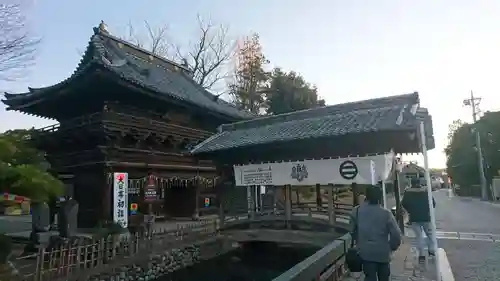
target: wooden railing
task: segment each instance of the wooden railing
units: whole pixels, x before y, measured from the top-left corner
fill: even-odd
[[[314,213],[319,213],[327,215],[328,211],[328,207],[326,202],[319,206],[314,203],[293,203],[292,205],[292,209],[303,210],[307,212]],[[351,213],[353,208],[352,204],[340,202],[334,202],[333,204],[335,217],[336,216],[338,216],[343,217],[347,219]]]
[[[138,117],[131,115],[121,113],[111,112],[108,114],[109,118],[106,118],[104,122],[111,125],[125,126],[128,128],[139,130],[146,130],[150,131],[153,127],[155,129],[155,133],[162,135],[175,135],[181,138],[195,139],[200,140],[204,140],[215,133],[201,130],[163,122],[153,120],[142,117]]]
[[[140,131],[143,130],[151,131],[154,127],[155,133],[167,135],[176,135],[181,138],[204,140],[215,133],[212,132],[196,129],[154,120],[143,117],[139,117],[122,113],[114,112],[97,112],[92,114],[64,121],[63,126],[60,123],[44,127],[37,130],[40,133],[46,133],[58,131],[63,128],[66,129],[74,129],[96,123],[102,122],[105,124],[114,125],[121,128],[132,128]]]
[[[291,212],[292,219],[306,220],[311,219],[322,221],[327,225],[329,222],[329,217],[327,208],[319,207],[312,207],[293,205]],[[246,223],[252,221],[248,212],[248,208],[243,207],[236,209],[226,210],[224,213],[224,224],[232,225],[242,223]],[[335,227],[339,227],[346,230],[349,226],[350,214],[352,209],[352,205],[337,203],[334,210],[334,219]],[[281,206],[277,205],[277,208],[267,208],[263,210],[254,212],[253,217],[257,221],[264,217],[269,220],[274,216],[278,220],[285,220],[285,209]]]
[[[64,121],[64,128],[73,129],[91,124],[93,124],[101,122],[103,114],[101,112],[97,112],[89,115],[79,117]],[[36,130],[40,133],[48,133],[57,131],[61,128],[61,124],[57,123],[49,126],[43,127]]]
[[[208,167],[213,167],[212,162],[208,161],[198,161],[194,158],[188,155],[184,155],[179,153],[145,150],[129,148],[122,148],[118,147],[106,148],[102,147],[103,151],[107,154],[108,160],[113,161],[132,162],[136,162],[140,163],[146,161],[149,163],[157,163],[173,165],[197,166]]]
[[[199,167],[214,168],[212,161],[198,161],[190,156],[177,153],[166,152],[150,150],[133,149],[131,148],[109,147],[100,146],[99,149],[93,149],[68,153],[50,154],[48,159],[49,159],[54,167],[65,167],[77,164],[84,164],[107,161],[111,161],[137,163],[143,163],[146,161],[150,163],[181,166],[194,166]]]
[[[157,230],[143,236],[137,235],[120,238],[110,236],[106,239],[93,240],[85,239],[80,240],[88,243],[68,243],[52,249],[42,248],[35,254],[18,257],[11,262],[18,273],[0,274],[0,280],[18,280],[10,278],[18,278],[31,281],[68,280],[85,280],[88,276],[106,272],[111,272],[114,268],[128,265],[132,262],[140,262],[148,259],[151,253],[164,252],[171,249],[177,249],[214,236],[218,233],[217,220],[199,222],[174,228]],[[171,267],[178,267],[181,265],[173,263]]]

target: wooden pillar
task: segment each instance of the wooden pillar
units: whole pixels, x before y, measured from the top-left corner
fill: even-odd
[[[328,185],[327,190],[328,206],[328,210],[329,224],[333,226],[335,223],[335,215],[333,201],[333,185]]]
[[[400,177],[400,173],[397,168],[394,168],[394,179],[393,184],[394,188],[394,192],[396,207],[396,219],[400,228],[401,231],[404,235],[404,221],[403,214],[400,197],[400,183],[399,179]],[[393,165],[397,165],[395,161]]]
[[[224,201],[225,195],[224,193],[226,189],[222,187],[224,187],[224,181],[221,182],[221,183],[216,186],[216,192],[219,205],[218,216],[219,221],[219,225],[221,228],[224,227],[225,216]]]
[[[253,198],[253,186],[247,186],[247,202],[248,214],[249,218],[253,220],[255,216],[254,211],[255,206]]]
[[[195,208],[194,210],[193,219],[199,219],[200,215],[199,207],[200,191],[200,184],[197,180],[195,184],[194,183],[195,193]]]
[[[284,189],[285,193],[285,212],[287,228],[291,228],[291,224],[290,223],[292,214],[291,205],[291,186],[289,185],[285,185]]]
[[[359,194],[358,190],[357,185],[356,183],[352,183],[351,185],[353,197],[353,206],[355,206],[359,205],[360,201],[359,203]]]
[[[257,190],[258,190],[257,194],[258,194],[260,210],[262,213],[264,210],[264,206],[262,190],[262,186],[258,186]]]
[[[316,197],[317,209],[319,212],[322,208],[322,201],[321,188],[320,184],[316,184],[315,189],[316,193]]]
[[[255,185],[253,188],[253,196],[254,208],[254,212],[256,213],[260,213],[261,211],[260,196],[260,186]]]
[[[113,185],[114,181],[113,174],[113,170],[109,167],[105,167],[104,172],[104,183],[105,181],[103,192],[104,193],[102,205],[102,215],[101,220],[109,220],[109,221],[113,220],[114,215],[113,212]]]
[[[278,210],[277,205],[279,199],[278,188],[276,186],[273,186],[269,188],[273,188],[273,210],[274,214],[276,214]]]
[[[219,199],[219,225],[221,228],[224,227],[225,217],[224,204],[222,199]]]
[[[239,187],[234,185],[234,179],[232,166],[220,164],[221,163],[217,162],[217,174],[219,177],[217,184],[214,182],[216,185],[216,191],[217,199],[219,203],[219,224],[220,228],[224,228],[225,216],[226,212],[227,192],[234,189]]]

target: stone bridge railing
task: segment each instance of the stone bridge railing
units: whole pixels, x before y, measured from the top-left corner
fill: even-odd
[[[344,267],[345,261],[345,253],[347,252],[351,239],[350,234],[346,234],[327,245],[306,259],[274,279],[272,281],[300,281],[323,280],[321,281],[330,280],[341,280],[346,273],[346,268]]]

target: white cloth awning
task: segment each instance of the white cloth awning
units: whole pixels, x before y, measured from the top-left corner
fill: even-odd
[[[291,185],[300,186],[320,184],[322,185],[333,184],[349,184],[353,183],[364,184],[373,184],[381,180],[386,181],[392,169],[394,154],[393,152],[387,154],[359,157],[354,157],[333,159],[307,160],[292,162],[281,162],[241,165],[234,165],[234,173],[236,186],[265,185]]]

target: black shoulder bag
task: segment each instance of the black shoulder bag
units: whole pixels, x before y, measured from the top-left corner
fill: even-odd
[[[360,206],[358,206],[356,210],[356,222],[355,227],[353,232],[353,236],[351,239],[351,244],[346,254],[346,263],[348,268],[350,272],[361,272],[362,270],[362,259],[357,248],[354,247],[354,237],[359,238],[358,232],[359,230],[359,210]]]

